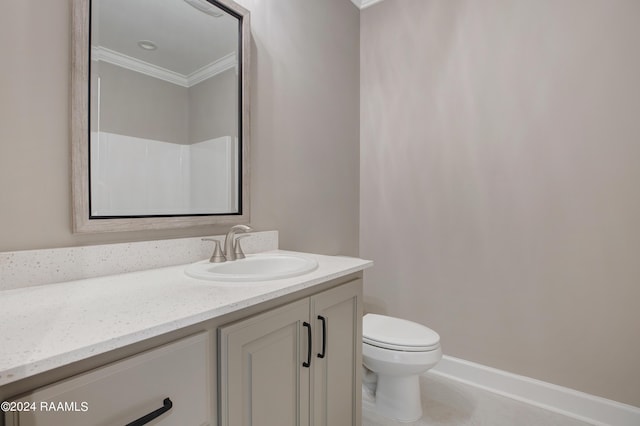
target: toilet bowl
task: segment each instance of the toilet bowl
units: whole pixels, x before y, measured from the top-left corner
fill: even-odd
[[[363,365],[377,376],[374,401],[375,410],[382,415],[403,422],[415,421],[422,417],[422,413],[419,380],[421,374],[437,364],[442,357],[439,334],[424,326],[407,320],[374,314],[366,314],[363,318]],[[369,377],[367,386],[371,386]]]

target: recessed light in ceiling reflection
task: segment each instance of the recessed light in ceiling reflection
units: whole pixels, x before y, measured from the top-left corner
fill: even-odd
[[[137,43],[139,47],[145,50],[152,51],[157,49],[157,45],[153,42],[148,40],[142,40]]]

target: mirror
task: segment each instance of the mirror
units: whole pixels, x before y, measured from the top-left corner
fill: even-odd
[[[248,172],[249,126],[248,120],[249,12],[230,0],[74,0],[74,33],[72,79],[72,168],[75,232],[98,232],[168,228],[215,224],[247,223],[249,219]]]

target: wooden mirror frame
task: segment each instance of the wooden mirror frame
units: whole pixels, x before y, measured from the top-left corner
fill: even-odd
[[[249,96],[250,56],[250,12],[232,0],[208,0],[213,4],[229,11],[240,19],[240,61],[239,65],[241,110],[240,108],[241,156],[241,194],[238,214],[221,214],[182,216],[102,218],[90,218],[89,154],[89,70],[90,0],[73,0],[72,33],[71,102],[71,159],[73,233],[91,233],[181,228],[209,225],[226,225],[250,222],[249,172],[250,110]]]

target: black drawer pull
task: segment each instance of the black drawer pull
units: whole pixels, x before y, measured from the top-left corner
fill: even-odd
[[[127,424],[126,426],[141,426],[145,425],[150,422],[154,419],[160,416],[172,408],[173,404],[169,397],[163,400],[163,407],[153,411],[154,412],[149,413],[142,417],[132,422]]]
[[[322,323],[322,348],[321,353],[318,353],[317,356],[319,358],[324,358],[326,353],[326,336],[327,338],[326,329],[326,318],[322,316],[318,315],[317,319],[319,319]]]
[[[303,322],[303,326],[308,328],[307,329],[308,343],[308,348],[307,361],[303,363],[303,367],[309,368],[311,364],[312,343],[311,329],[311,325],[307,322]]]

